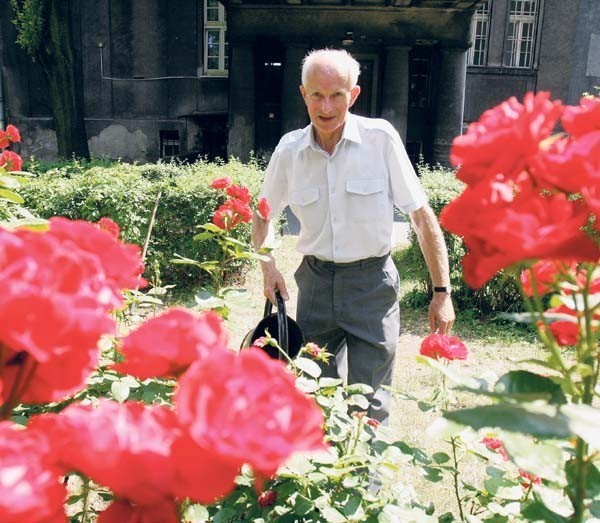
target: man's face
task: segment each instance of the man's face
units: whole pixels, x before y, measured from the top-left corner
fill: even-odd
[[[334,67],[315,65],[307,76],[306,83],[300,87],[301,92],[308,110],[309,116],[318,138],[329,140],[333,139],[337,142],[341,137],[348,109],[353,105],[360,92],[359,85],[351,88],[347,79],[340,74]]]

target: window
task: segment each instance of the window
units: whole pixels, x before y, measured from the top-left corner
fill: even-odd
[[[226,24],[226,12],[224,6],[217,0],[204,0],[204,58],[205,72],[208,74],[227,76],[228,66],[228,48]]]
[[[180,153],[180,146],[179,131],[161,130],[160,133],[160,158],[175,156]]]
[[[473,43],[468,53],[468,64],[472,66],[485,66],[487,62],[488,42],[489,34],[490,0],[485,0],[478,8],[474,14],[471,26],[471,39]]]
[[[534,58],[536,31],[536,26],[538,11],[538,0],[511,0],[509,14],[504,56],[504,65],[509,67],[528,68],[532,68],[534,63]]]

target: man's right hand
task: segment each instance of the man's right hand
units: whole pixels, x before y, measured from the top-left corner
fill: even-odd
[[[286,287],[285,281],[282,274],[275,266],[274,260],[260,262],[263,273],[264,295],[274,304],[276,304],[275,290],[279,290],[280,293],[284,300],[288,300],[289,296]]]

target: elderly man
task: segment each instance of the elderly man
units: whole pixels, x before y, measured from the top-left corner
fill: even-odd
[[[368,414],[381,421],[387,421],[390,396],[381,385],[390,385],[400,325],[398,297],[399,276],[390,256],[394,206],[410,216],[429,270],[434,290],[429,312],[430,330],[442,333],[449,333],[455,318],[450,293],[447,253],[442,233],[408,158],[399,135],[388,121],[355,116],[348,112],[361,92],[357,82],[360,70],[358,62],[346,51],[324,49],[310,52],[303,61],[301,91],[311,122],[306,128],[287,133],[280,141],[267,168],[262,194],[269,201],[274,216],[288,204],[302,225],[296,247],[304,256],[295,276],[298,287],[297,320],[307,339],[327,348],[330,353],[337,354],[345,345],[347,349],[348,383],[367,383],[375,389]],[[285,282],[272,257],[262,263],[265,296],[274,302],[276,289],[288,300]],[[253,221],[253,241],[255,248],[262,246],[268,234],[269,222],[256,214]],[[324,371],[324,375],[338,377],[334,360]]]

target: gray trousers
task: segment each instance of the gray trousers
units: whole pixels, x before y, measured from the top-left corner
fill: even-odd
[[[305,256],[295,274],[298,290],[297,321],[307,340],[314,342],[336,356],[346,346],[347,352],[347,384],[365,383],[373,387],[376,393],[370,398],[370,407],[368,415],[382,422],[386,422],[389,414],[390,392],[380,389],[382,385],[391,385],[395,351],[400,329],[399,296],[399,276],[391,257],[389,255],[379,258],[371,258],[356,262],[339,264],[319,260],[313,256]],[[339,375],[337,362],[332,358],[330,364],[323,367],[323,376],[346,378]]]

